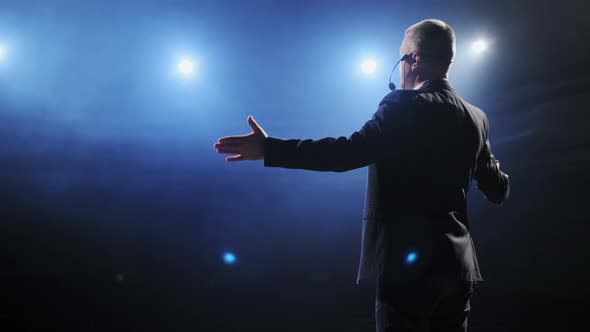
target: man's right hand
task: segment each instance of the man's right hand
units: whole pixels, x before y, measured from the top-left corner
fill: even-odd
[[[218,153],[223,154],[227,154],[234,155],[226,158],[226,162],[232,162],[246,160],[260,160],[264,159],[264,151],[265,139],[269,136],[256,122],[252,116],[249,116],[247,121],[253,131],[250,134],[229,136],[220,138],[214,145]]]

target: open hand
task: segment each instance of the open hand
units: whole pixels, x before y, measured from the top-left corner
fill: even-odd
[[[259,160],[264,159],[264,145],[266,137],[268,137],[267,133],[258,125],[252,116],[248,116],[247,121],[252,129],[251,134],[243,135],[229,136],[220,138],[214,146],[219,154],[228,154],[233,155],[224,159],[228,162],[247,160]]]

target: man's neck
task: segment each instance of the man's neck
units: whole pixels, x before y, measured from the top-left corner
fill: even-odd
[[[414,83],[413,89],[416,90],[420,88],[427,82],[433,80],[445,80],[447,79],[446,75],[431,75],[429,76],[417,76]]]

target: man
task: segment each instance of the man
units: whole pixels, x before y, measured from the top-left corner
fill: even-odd
[[[393,91],[384,97],[373,117],[349,137],[325,138],[318,140],[284,140],[271,137],[249,115],[248,122],[254,132],[247,135],[220,138],[215,147],[219,153],[234,155],[226,158],[229,162],[264,159],[264,166],[339,172],[369,166],[363,225],[361,261],[357,281],[372,276],[377,276],[376,313],[377,331],[466,331],[474,282],[482,281],[466,210],[466,196],[472,180],[477,181],[477,187],[490,202],[500,204],[509,196],[509,177],[499,169],[499,163],[492,154],[488,138],[489,124],[485,114],[459,97],[446,78],[455,54],[455,34],[450,26],[439,20],[429,19],[407,28],[400,50],[400,80],[402,89]]]

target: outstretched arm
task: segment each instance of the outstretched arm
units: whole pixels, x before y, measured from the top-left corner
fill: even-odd
[[[386,146],[384,112],[386,105],[382,104],[371,120],[367,121],[360,130],[355,132],[347,138],[343,137],[334,138],[328,137],[317,140],[308,139],[304,140],[295,139],[284,140],[268,136],[252,117],[248,117],[248,122],[252,128],[252,133],[240,136],[232,136],[221,138],[215,145],[219,153],[234,154],[234,156],[226,158],[227,161],[252,160],[263,159],[266,167],[278,167],[324,171],[330,171],[341,172],[369,165],[382,157],[389,150]]]

